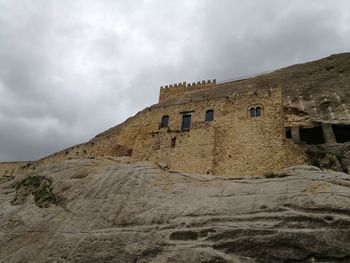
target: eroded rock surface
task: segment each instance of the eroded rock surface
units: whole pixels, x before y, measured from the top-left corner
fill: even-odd
[[[7,262],[153,262],[350,262],[350,175],[342,173],[321,170],[311,166],[293,167],[280,172],[257,178],[217,177],[202,175],[193,175],[167,171],[147,162],[139,162],[127,157],[71,160],[25,175],[21,174],[10,180],[0,181],[0,262]],[[12,202],[16,195],[16,190],[13,186],[28,176],[43,176],[52,182],[51,187],[57,202],[46,208],[40,208],[35,204],[33,196],[29,195],[23,204],[13,206]]]

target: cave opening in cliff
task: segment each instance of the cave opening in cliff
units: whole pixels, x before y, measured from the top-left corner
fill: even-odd
[[[300,133],[300,139],[307,144],[321,144],[325,143],[323,135],[322,127],[320,126],[315,126],[317,127],[307,128],[301,128],[299,129]]]
[[[339,143],[349,142],[350,140],[350,125],[334,125],[333,123],[332,127],[336,140]]]

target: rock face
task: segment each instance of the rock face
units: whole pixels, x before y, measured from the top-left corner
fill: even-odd
[[[294,167],[278,172],[254,178],[226,177],[186,174],[169,171],[147,162],[139,162],[127,157],[110,158],[72,160],[36,170],[30,174],[4,178],[0,182],[0,262],[7,262],[153,262],[350,262],[350,176],[344,173],[323,171],[311,166]],[[30,195],[20,204],[12,204],[16,194],[14,186],[29,176],[38,176],[49,179],[56,202],[47,208],[41,208],[35,204],[34,196]]]

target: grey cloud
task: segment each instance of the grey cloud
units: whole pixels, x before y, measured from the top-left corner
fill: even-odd
[[[187,1],[136,0],[122,1],[102,0],[52,1],[26,0],[20,1],[0,0],[0,160],[35,159],[73,144],[85,141],[102,131],[121,122],[144,107],[156,103],[160,86],[166,84],[215,78],[228,79],[323,57],[334,53],[347,51],[350,38],[350,3],[344,0],[334,1],[319,0],[301,1],[272,0],[260,1],[199,0]]]
[[[344,22],[340,18],[344,11],[343,7],[334,8],[334,3],[329,1],[295,1],[291,2],[283,1],[245,1],[241,4],[236,1],[221,1],[221,5],[210,1],[205,9],[209,12],[204,16],[203,23],[205,30],[201,30],[200,43],[194,46],[203,52],[196,54],[201,65],[208,65],[203,71],[204,75],[215,73],[218,78],[227,78],[254,73],[292,64],[319,58],[333,53],[347,51],[350,35],[338,32]],[[210,16],[214,17],[215,21],[205,19]],[[343,4],[349,6],[348,2]],[[212,68],[208,67],[214,64]]]

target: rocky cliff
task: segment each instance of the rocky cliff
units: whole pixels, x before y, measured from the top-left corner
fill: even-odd
[[[322,170],[311,166],[294,167],[258,178],[222,177],[177,173],[147,162],[136,161],[128,157],[106,158],[70,160],[13,177],[2,177],[0,183],[0,262],[121,262],[125,263],[158,262],[326,262],[350,262],[350,175],[342,173]]]

